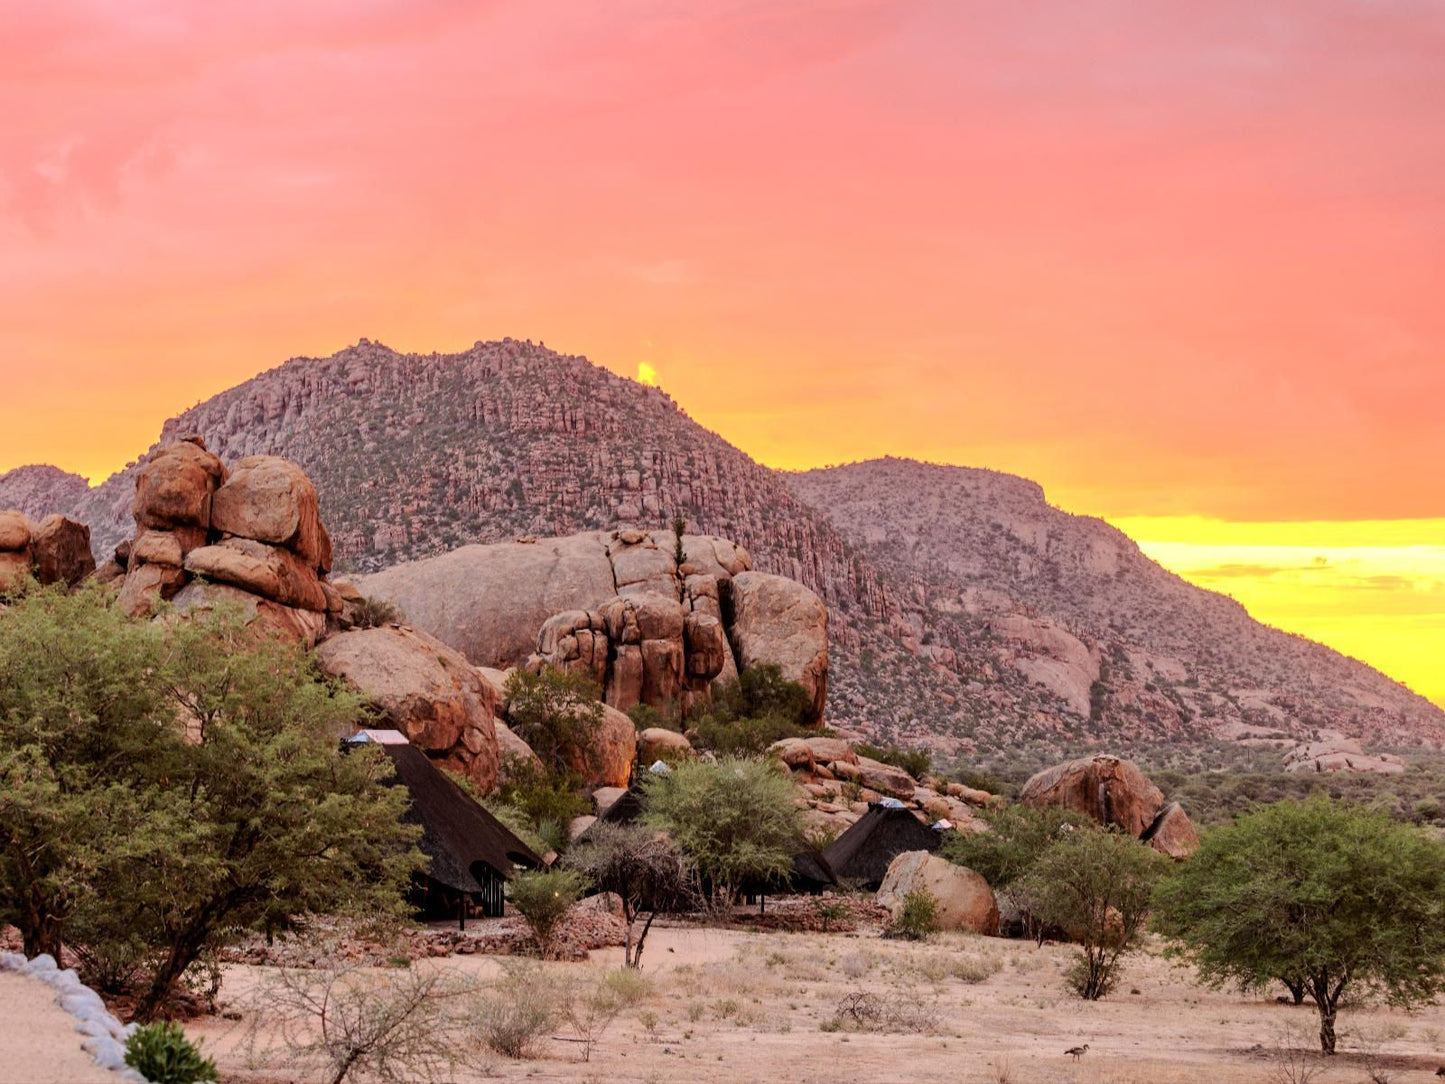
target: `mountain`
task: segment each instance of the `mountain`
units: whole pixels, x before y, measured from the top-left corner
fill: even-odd
[[[31,465],[17,468],[0,475],[0,509],[17,509],[36,521],[53,511],[62,511],[78,505],[88,496],[90,488],[88,479],[48,465]]]
[[[1031,481],[993,471],[936,465],[892,458],[788,475],[794,494],[825,514],[885,572],[916,585],[915,603],[941,626],[957,622],[974,635],[1011,635],[1023,614],[1035,625],[1052,624],[1086,645],[1095,664],[1088,689],[1066,689],[1076,702],[1086,694],[1091,712],[1106,718],[1141,714],[1168,721],[1204,720],[1216,734],[1241,734],[1249,727],[1298,731],[1310,727],[1334,728],[1386,742],[1441,734],[1440,708],[1366,665],[1310,640],[1261,624],[1229,597],[1198,588],[1151,561],[1128,536],[1099,519],[1069,514],[1047,504],[1042,488]],[[1036,678],[1066,688],[1059,673],[1039,672]]]
[[[945,472],[899,460],[792,476],[771,471],[690,419],[666,394],[539,345],[507,339],[454,354],[402,354],[366,339],[328,358],[296,358],[185,412],[165,424],[158,445],[194,432],[227,461],[262,452],[291,457],[316,481],[341,567],[365,572],[461,546],[528,535],[560,535],[624,524],[661,528],[680,514],[692,530],[734,538],[750,549],[758,567],[805,582],[829,602],[833,662],[828,721],[887,740],[928,743],[946,751],[1048,747],[1098,736],[1118,744],[1191,740],[1251,723],[1299,732],[1323,726],[1371,739],[1445,735],[1445,713],[1359,663],[1253,622],[1235,603],[1172,578],[1106,525],[1052,510],[1032,482],[976,471]],[[128,534],[134,465],[81,496],[58,482],[53,507],[90,523],[99,556]]]

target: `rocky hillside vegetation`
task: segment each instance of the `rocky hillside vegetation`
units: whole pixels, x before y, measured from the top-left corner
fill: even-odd
[[[1445,714],[1378,674],[1321,647],[1262,628],[1226,599],[1187,586],[1143,558],[1123,537],[1048,508],[1036,486],[995,475],[999,485],[927,492],[897,508],[892,494],[872,495],[861,474],[787,476],[768,470],[687,417],[664,393],[532,343],[503,339],[453,355],[408,355],[365,340],[328,358],[296,358],[168,421],[157,446],[195,432],[226,462],[264,453],[284,456],[300,465],[316,484],[340,572],[368,573],[467,546],[595,531],[666,530],[674,516],[686,519],[688,532],[733,539],[750,554],[754,569],[798,580],[821,596],[829,610],[828,723],[891,742],[931,744],[945,753],[1060,745],[1097,735],[1117,744],[1197,739],[1253,722],[1302,734],[1320,726],[1371,739],[1445,735]],[[91,526],[99,558],[130,534],[135,465],[81,496],[58,471],[53,499],[26,498],[29,515],[60,510]],[[33,489],[36,467],[11,473]]]

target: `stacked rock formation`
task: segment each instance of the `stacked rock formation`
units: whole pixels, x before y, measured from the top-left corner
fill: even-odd
[[[747,550],[723,538],[623,529],[559,538],[465,547],[440,556],[395,567],[357,581],[364,594],[398,605],[412,623],[465,654],[476,665],[496,668],[549,666],[588,673],[603,690],[605,703],[622,712],[639,703],[662,707],[678,702],[685,710],[708,697],[713,681],[733,679],[741,666],[776,662],[787,679],[801,682],[809,693],[815,721],[821,721],[828,683],[827,610],[810,589],[784,577],[753,571]]]
[[[1184,810],[1176,803],[1165,804],[1163,794],[1134,763],[1116,756],[1101,754],[1054,766],[1031,776],[1020,792],[1020,802],[1036,808],[1056,806],[1083,813],[1106,827],[1116,827],[1171,857],[1184,858],[1198,848],[1198,837]]]
[[[1338,772],[1388,774],[1403,774],[1408,766],[1400,757],[1388,753],[1367,754],[1358,740],[1336,736],[1299,744],[1286,754],[1284,763],[1286,772]]]
[[[90,532],[87,526],[62,515],[52,514],[36,524],[20,511],[0,511],[0,592],[12,591],[24,577],[30,576],[43,585],[62,583],[74,586],[95,571],[96,566],[90,545]]]
[[[274,455],[243,458],[231,471],[195,437],[162,448],[137,472],[134,511],[137,534],[117,549],[116,560],[126,571],[119,595],[123,609],[133,617],[152,613],[160,600],[173,600],[180,610],[212,607],[221,602],[239,603],[251,623],[289,634],[311,646],[325,633],[327,613],[341,613],[343,599],[326,581],[332,558],[330,539],[320,519],[318,493],[298,466]]]
[[[937,780],[919,781],[903,769],[860,755],[845,738],[784,738],[769,749],[790,770],[794,784],[800,789],[796,801],[806,827],[837,833],[846,830],[868,811],[870,803],[892,797],[910,809],[923,824],[947,819],[961,832],[985,831],[985,825],[976,815],[976,810],[997,805],[1002,799],[983,791]]]

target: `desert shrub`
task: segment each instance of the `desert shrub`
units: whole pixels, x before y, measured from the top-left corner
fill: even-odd
[[[924,1032],[934,1029],[935,1021],[931,1013],[923,1007],[896,1000],[888,1000],[871,993],[859,991],[845,996],[836,1007],[833,1017],[821,1027],[825,1031],[902,1032]]]
[[[530,832],[538,836],[541,824],[550,820],[564,826],[576,817],[590,812],[590,804],[582,793],[581,777],[567,768],[549,770],[529,761],[509,761],[507,779],[500,784],[491,801],[509,807],[521,814]]]
[[[218,1080],[217,1068],[213,1060],[204,1056],[198,1046],[190,1042],[179,1025],[170,1020],[141,1026],[128,1038],[125,1047],[125,1063],[153,1084],[199,1084]]]
[[[921,749],[906,749],[895,746],[878,746],[864,743],[855,746],[855,751],[860,755],[904,770],[916,779],[920,779],[929,771],[932,757],[929,751]]]
[[[815,730],[778,715],[768,715],[730,719],[708,714],[690,723],[688,734],[694,748],[721,756],[747,757],[754,758],[761,756],[774,743],[785,738],[817,735]]]
[[[660,708],[649,704],[639,703],[628,709],[627,713],[637,731],[653,728],[670,730],[676,732],[682,732],[683,728],[679,705],[675,700]]]
[[[973,768],[959,768],[951,773],[951,779],[967,787],[1011,798],[1015,796],[1018,789],[1017,785],[993,773]]]
[[[792,781],[780,763],[724,758],[712,763],[700,760],[680,764],[667,774],[649,775],[643,781],[644,824],[666,832],[690,862],[704,892],[726,906],[735,902],[743,883],[782,878],[792,870],[792,859],[801,839]]]
[[[811,719],[812,701],[806,689],[799,683],[786,679],[777,664],[759,664],[750,666],[741,672],[736,680],[715,685],[712,712],[719,721],[727,721],[772,716],[798,726],[806,726]]]
[[[358,629],[370,629],[403,622],[405,618],[399,607],[388,601],[379,598],[367,597],[351,609],[351,619],[353,626]]]
[[[269,1026],[290,1058],[307,1064],[318,1059],[326,1064],[329,1084],[340,1084],[355,1073],[392,1084],[443,1079],[463,1059],[467,1038],[466,998],[474,991],[473,982],[428,966],[379,972],[359,964],[336,964],[329,955],[318,968],[276,969],[257,991],[256,1039],[263,1024]]]
[[[511,1059],[533,1058],[540,1052],[543,1041],[565,1014],[564,996],[555,983],[537,968],[511,964],[500,979],[490,984],[470,1003],[469,1014],[484,1045],[496,1053]]]
[[[933,894],[922,888],[912,890],[905,895],[900,912],[887,931],[887,935],[896,938],[914,941],[925,940],[939,930],[938,914],[939,902]]]
[[[1108,993],[1116,980],[1122,958],[1136,947],[1149,911],[1152,893],[1168,859],[1129,836],[1115,831],[1074,831],[1045,851],[1021,880],[1033,911],[1043,923],[1064,929],[1079,946],[1078,958],[1066,975],[1066,985],[1081,997],[1095,1001]]]
[[[564,778],[581,765],[594,763],[596,755],[592,737],[604,717],[597,684],[586,674],[547,666],[534,673],[518,668],[507,679],[505,690],[508,700],[509,725],[535,752],[549,773]]]
[[[952,862],[972,869],[989,882],[996,892],[1004,890],[1028,872],[1045,852],[1063,840],[1076,828],[1094,830],[1094,821],[1082,814],[1056,807],[1037,809],[1020,805],[1010,805],[1000,809],[982,811],[981,816],[991,829],[987,832],[969,833],[948,833],[941,853]]]
[[[647,983],[634,969],[624,969],[599,976],[589,974],[573,982],[566,991],[563,1000],[563,1014],[582,1046],[582,1061],[589,1062],[592,1050],[619,1014],[647,994]]]
[[[527,922],[544,958],[550,958],[555,952],[555,940],[561,924],[567,913],[580,897],[585,885],[584,877],[573,869],[555,869],[546,871],[523,871],[516,874],[508,885],[508,894],[515,908]]]

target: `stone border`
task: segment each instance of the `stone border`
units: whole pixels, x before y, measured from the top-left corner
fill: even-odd
[[[76,1020],[75,1030],[84,1036],[81,1046],[100,1067],[118,1073],[119,1079],[131,1084],[148,1084],[146,1078],[125,1063],[124,1043],[136,1029],[137,1024],[123,1025],[110,1013],[97,993],[80,981],[74,969],[60,970],[50,954],[42,954],[29,961],[20,953],[0,953],[0,970],[29,976],[50,987],[56,992],[55,1002]]]

